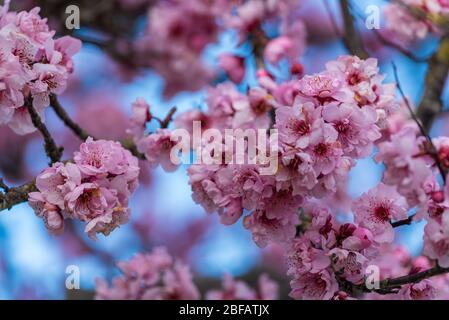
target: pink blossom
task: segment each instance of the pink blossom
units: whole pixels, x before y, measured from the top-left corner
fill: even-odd
[[[152,118],[150,111],[150,107],[146,101],[142,98],[137,98],[135,102],[132,105],[131,128],[129,131],[136,140],[143,136],[146,125]]]
[[[75,164],[69,163],[65,164],[59,163],[55,163],[53,166],[46,169],[36,178],[36,186],[45,196],[46,201],[54,205],[57,205],[59,208],[64,209],[64,198],[67,193],[71,191],[77,186],[81,184],[81,173],[79,169]]]
[[[402,299],[407,300],[431,300],[435,298],[436,292],[435,288],[431,280],[425,279],[417,283],[411,284],[407,284],[402,286],[398,294],[400,295]]]
[[[343,149],[346,154],[354,155],[357,157],[365,157],[370,154],[373,146],[373,143],[381,137],[378,126],[376,124],[377,116],[373,109],[361,109],[356,106],[347,104],[342,104],[338,106],[335,104],[328,104],[323,110],[323,118],[328,122],[332,124],[338,133],[338,140],[341,144]]]
[[[448,236],[449,228],[449,213],[445,211],[438,220],[433,219],[429,219],[425,227],[424,232],[424,245],[423,254],[432,259],[437,259],[440,266],[445,267],[449,267],[449,240]]]
[[[136,158],[132,156],[130,152],[122,147],[120,143],[104,140],[93,140],[90,136],[80,147],[80,152],[75,152],[74,157],[75,162],[83,174],[95,176],[99,178],[105,177],[108,175],[114,175],[129,174],[137,177],[138,168]]]
[[[338,73],[323,72],[318,74],[312,75],[307,75],[302,78],[298,83],[300,92],[306,97],[310,99],[316,99],[319,104],[328,102],[337,101],[343,101],[348,98],[346,97],[347,93],[344,92],[343,81]]]
[[[288,273],[289,275],[298,276],[307,272],[316,273],[328,267],[331,263],[330,258],[326,255],[325,251],[311,247],[309,239],[301,238],[295,238],[289,245],[287,253]]]
[[[321,109],[315,109],[315,106],[310,102],[302,104],[296,101],[294,105],[290,107],[281,107],[276,109],[276,127],[279,131],[280,142],[290,146],[304,149],[309,145],[312,134],[320,130],[320,134],[323,126],[325,130],[330,132],[334,131],[330,125],[324,124],[320,117]]]
[[[273,64],[277,64],[284,57],[289,56],[288,52],[292,50],[293,46],[293,40],[286,36],[282,36],[271,40],[267,45],[264,52],[265,59],[269,62]]]
[[[234,55],[228,54],[222,54],[219,59],[219,63],[220,67],[224,70],[231,81],[235,83],[240,83],[243,79],[245,75],[245,58]]]
[[[336,280],[333,274],[326,269],[325,269],[315,273],[306,273],[291,281],[292,290],[289,295],[294,299],[311,300],[330,300],[338,290],[338,285]]]
[[[340,229],[340,236],[343,238],[342,243],[342,248],[347,250],[360,251],[364,249],[369,248],[373,243],[373,236],[370,230],[360,227],[356,227],[350,224],[344,224]],[[347,227],[348,225],[353,227],[349,234],[345,232],[348,228]]]
[[[134,300],[195,300],[199,298],[199,292],[192,280],[192,275],[188,266],[180,261],[172,258],[165,249],[158,247],[148,254],[138,254],[127,262],[121,262],[118,264],[123,274],[113,279],[111,287],[102,279],[97,279],[96,286],[96,299],[103,300],[115,300],[119,299]]]
[[[425,38],[431,30],[429,30],[429,25],[426,23],[417,19],[410,13],[404,8],[400,5],[396,4],[390,4],[384,7],[384,13],[387,24],[387,30],[391,33],[394,38],[403,43],[407,44],[414,40],[421,40]]]
[[[379,143],[379,152],[375,157],[376,162],[383,161],[386,167],[383,178],[384,183],[396,186],[399,193],[406,197],[409,204],[413,206],[427,201],[428,197],[425,191],[424,184],[432,179],[432,172],[425,157],[419,157],[422,152],[420,147],[424,141],[424,137],[417,137],[416,129],[409,127],[405,127],[396,133],[390,136],[390,140]]]
[[[0,52],[0,64],[1,68],[0,77],[0,123],[9,125],[15,132],[22,135],[30,133],[36,130],[32,124],[27,109],[24,105],[26,98],[32,98],[33,106],[42,117],[44,108],[49,106],[49,94],[60,94],[65,91],[68,75],[73,72],[73,63],[71,58],[81,47],[80,41],[67,36],[57,40],[53,39],[55,32],[50,30],[47,23],[47,19],[39,17],[39,8],[35,8],[30,11],[14,12],[8,12],[10,5],[6,5],[2,7],[3,14],[0,18],[0,42],[2,48]]]
[[[177,143],[175,139],[172,139],[172,135],[170,130],[166,129],[159,129],[158,131],[147,136],[138,141],[137,146],[139,151],[145,154],[147,160],[153,168],[157,167],[160,164],[165,171],[170,172],[176,170],[179,164],[174,163],[174,160],[172,159],[171,152],[173,148]]]
[[[353,283],[360,283],[364,278],[365,274],[365,270],[369,260],[366,257],[359,253],[354,251],[349,251],[342,249],[336,248],[328,252],[332,260],[332,265],[335,272],[339,272],[343,278]]]
[[[272,280],[265,274],[261,275],[258,280],[258,286],[257,290],[252,289],[243,281],[236,280],[231,276],[227,274],[224,274],[222,288],[221,290],[209,290],[206,294],[206,299],[209,300],[276,300],[278,297],[278,284]]]
[[[395,188],[381,183],[375,188],[370,190],[354,201],[352,209],[355,217],[355,221],[361,226],[366,228],[372,232],[374,237],[374,240],[378,242],[392,242],[394,238],[394,232],[390,222],[393,220],[399,220],[407,218],[407,206],[404,198],[398,194]]]
[[[243,221],[244,226],[251,231],[254,242],[260,247],[265,247],[270,242],[286,242],[294,238],[296,231],[295,225],[298,221],[297,217],[293,215],[287,215],[284,217],[278,217],[268,218],[266,212],[260,210],[256,210],[250,215],[245,217]]]
[[[37,192],[30,193],[29,202],[38,216],[43,218],[46,225],[51,233],[61,233],[63,228],[63,219],[76,219],[86,222],[85,232],[92,238],[96,239],[96,233],[107,235],[117,227],[127,222],[129,217],[128,199],[137,186],[138,182],[139,169],[136,158],[127,150],[123,149],[119,143],[102,140],[95,141],[91,138],[81,145],[81,151],[75,153],[75,163],[56,163],[42,172],[36,179]]]
[[[42,218],[44,222],[47,229],[51,234],[58,235],[62,234],[64,230],[64,219],[61,213],[61,209],[55,205],[52,204],[46,201],[43,193],[39,192],[33,192],[29,194],[29,204],[33,209],[38,217]]]
[[[332,172],[337,166],[343,153],[340,143],[337,140],[338,134],[336,130],[323,124],[323,126],[319,128],[311,138],[310,144],[308,148],[309,153],[313,155],[314,161],[313,167],[318,176],[320,174],[326,175]]]
[[[274,106],[274,100],[272,96],[267,93],[263,88],[251,88],[248,93],[248,98],[247,102],[244,102],[234,105],[235,113],[232,124],[232,128],[249,128],[268,129],[270,124],[270,119],[268,113]]]

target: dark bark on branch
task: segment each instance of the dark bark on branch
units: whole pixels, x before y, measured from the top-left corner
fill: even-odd
[[[403,276],[395,278],[386,279],[379,282],[379,288],[368,289],[365,284],[357,286],[351,289],[358,291],[367,292],[376,292],[380,294],[396,293],[400,289],[402,285],[418,283],[423,280],[429,278],[447,273],[449,273],[449,268],[443,268],[438,265],[434,267],[424,271]]]
[[[256,64],[257,69],[263,69],[265,68],[264,57],[264,50],[268,42],[268,40],[264,32],[264,31],[259,28],[256,28],[252,33],[250,36],[250,41],[253,47],[253,52]]]
[[[428,70],[426,76],[423,96],[417,110],[417,117],[420,119],[423,126],[428,133],[436,116],[441,112],[442,112],[443,106],[441,98],[449,70],[449,35],[444,35],[442,38],[438,49],[432,56],[429,62]]]
[[[343,17],[344,27],[343,42],[348,51],[352,54],[357,56],[362,59],[365,59],[369,57],[369,55],[365,49],[361,38],[356,28],[355,20],[351,12],[350,1],[348,0],[340,0],[340,6]]]
[[[35,181],[32,181],[17,187],[8,187],[7,189],[3,188],[5,192],[0,192],[0,211],[7,209],[11,209],[15,205],[19,204],[28,200],[28,194],[31,192],[37,191],[35,184]]]
[[[41,120],[39,115],[33,107],[31,99],[27,99],[25,104],[27,108],[31,118],[33,124],[38,130],[42,135],[44,139],[44,145],[45,151],[47,155],[50,159],[52,163],[58,162],[62,156],[63,148],[58,147],[52,137],[50,133],[45,125]]]
[[[73,131],[73,133],[83,141],[85,141],[89,136],[89,134],[77,124],[72,120],[68,114],[61,105],[55,95],[52,95],[50,99],[51,105],[57,115],[64,123],[67,127]]]
[[[405,219],[393,222],[391,222],[392,227],[394,228],[399,227],[405,225],[410,225],[413,221],[414,214]]]
[[[51,96],[51,105],[57,115],[72,132],[83,141],[84,141],[89,137],[95,138],[73,121],[58,100],[56,96]],[[122,146],[127,149],[135,156],[140,159],[145,159],[145,156],[139,152],[138,152],[137,148],[133,142],[126,140],[121,142]],[[163,120],[165,125],[165,121],[167,122],[166,127],[172,119],[173,114],[176,110],[176,107],[175,110],[170,110],[171,114],[169,113],[170,117]]]
[[[169,125],[172,120],[175,113],[176,113],[177,109],[176,107],[172,107],[167,114],[163,120],[162,118],[162,120],[156,117],[154,117],[159,123],[160,124],[160,128],[164,129],[168,128]]]

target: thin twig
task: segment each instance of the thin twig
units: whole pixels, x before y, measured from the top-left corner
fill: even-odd
[[[62,156],[63,148],[58,147],[55,142],[45,124],[42,122],[40,117],[36,110],[33,107],[31,99],[27,99],[25,103],[27,108],[33,124],[36,128],[42,135],[44,139],[44,147],[47,155],[50,159],[52,163],[58,162]]]
[[[415,215],[414,214],[405,219],[393,222],[391,222],[391,226],[394,228],[399,227],[405,225],[410,225],[413,221],[413,219]]]
[[[155,119],[159,122],[161,128],[163,129],[168,128],[169,125],[172,120],[173,117],[177,110],[177,108],[176,107],[172,107],[167,114],[163,120],[162,118],[162,120],[156,117],[152,117]]]
[[[57,115],[64,123],[68,127],[72,130],[77,137],[84,141],[89,137],[95,138],[73,121],[60,103],[56,96],[51,96],[51,103],[52,107]],[[145,156],[139,152],[138,152],[137,148],[133,142],[127,140],[120,142],[124,148],[129,150],[133,155],[140,159],[145,159]],[[170,120],[171,122],[171,117]]]
[[[415,114],[404,92],[400,83],[398,74],[397,67],[393,61],[392,64],[394,75],[397,85],[399,91],[410,113],[412,118],[419,128],[422,136],[426,138],[428,146],[426,147],[430,148],[429,153],[433,158],[445,184],[446,182],[447,171],[441,163],[440,159],[439,159],[437,150],[432,140],[426,130],[423,126],[420,121]]]
[[[50,99],[51,105],[53,109],[59,118],[63,121],[65,125],[73,131],[73,133],[83,141],[85,141],[90,135],[70,118],[70,117],[63,107],[62,107],[60,103],[55,95],[52,95]]]

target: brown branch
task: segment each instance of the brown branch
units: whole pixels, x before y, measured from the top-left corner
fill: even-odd
[[[77,137],[84,141],[89,137],[93,137],[89,133],[72,120],[59,101],[55,95],[51,95],[51,105],[58,117],[63,121],[66,126],[72,130]],[[145,159],[145,156],[139,152],[138,152],[137,148],[133,142],[127,140],[120,142],[124,148],[129,150],[133,155],[140,159]],[[172,114],[169,120],[164,119],[164,121],[170,122]]]
[[[27,99],[25,103],[27,108],[33,124],[38,130],[42,135],[44,139],[44,147],[47,155],[50,159],[52,163],[58,162],[62,156],[63,148],[58,147],[52,137],[50,133],[44,123],[42,122],[40,117],[36,110],[33,107],[31,99]]]
[[[7,209],[11,209],[13,206],[28,200],[28,194],[31,192],[37,191],[35,184],[35,181],[32,181],[17,187],[8,187],[6,190],[3,186],[4,192],[0,192],[0,211]]]
[[[176,107],[172,107],[167,114],[163,120],[162,118],[162,120],[156,117],[152,117],[155,119],[159,122],[161,128],[166,129],[164,128],[168,128],[169,125],[172,120],[175,113],[176,113],[177,109]]]
[[[11,209],[14,205],[28,201],[28,194],[31,192],[37,191],[34,180],[17,187],[8,187],[0,177],[0,188],[4,190],[4,192],[0,192],[0,211],[7,209]],[[63,115],[65,119],[64,123],[73,130],[73,126],[77,126],[88,138],[89,135],[75,123],[70,118],[58,101],[57,107],[58,111],[58,116]],[[133,155],[142,160],[146,160],[145,156],[138,151],[136,145],[130,141],[124,140],[121,145],[130,151]],[[162,128],[167,128],[173,117],[177,109],[173,106],[163,120],[159,120]],[[39,116],[31,105],[32,113],[34,110],[34,117]],[[54,102],[58,100],[52,99],[52,105],[56,105]],[[67,125],[68,121],[71,125]],[[39,122],[40,118],[38,118]],[[44,127],[46,131],[45,125]]]
[[[357,56],[362,59],[365,59],[369,57],[369,55],[365,49],[363,43],[362,39],[357,31],[354,18],[351,12],[350,0],[340,0],[340,6],[343,17],[344,26],[343,41],[345,46],[350,53]]]
[[[417,283],[423,280],[436,276],[447,273],[449,273],[449,268],[443,268],[437,265],[436,266],[427,270],[395,278],[391,278],[380,281],[378,289],[375,288],[371,289],[367,288],[364,284],[353,287],[353,290],[356,290],[369,293],[370,292],[376,292],[382,294],[395,293],[402,285],[409,284]]]
[[[63,121],[65,125],[73,131],[73,133],[83,141],[85,141],[90,135],[70,118],[70,117],[63,107],[61,105],[56,96],[57,95],[51,95],[50,101],[53,109],[59,118]]]
[[[444,183],[446,183],[447,169],[442,163],[438,155],[438,152],[434,144],[425,127],[421,123],[415,114],[404,92],[400,83],[399,78],[397,71],[397,67],[393,61],[392,64],[394,75],[397,85],[399,91],[410,113],[412,118],[419,128],[422,136],[426,137],[426,148],[429,155],[433,158],[442,177]]]
[[[250,35],[249,38],[251,43],[253,47],[253,53],[255,58],[256,64],[257,69],[264,69],[265,65],[264,60],[264,51],[267,44],[268,40],[263,30],[259,27],[260,28],[256,28]]]
[[[441,99],[442,94],[446,81],[449,70],[449,35],[444,35],[440,41],[439,47],[430,59],[425,81],[424,92],[423,96],[417,110],[417,116],[421,121],[426,131],[429,131],[436,116],[442,111],[443,107]]]
[[[391,222],[391,226],[394,228],[399,227],[405,225],[410,225],[413,221],[413,219],[415,215],[414,214],[405,219],[393,222]]]

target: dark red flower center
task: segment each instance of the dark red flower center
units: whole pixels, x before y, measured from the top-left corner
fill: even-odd
[[[384,207],[385,206],[380,206],[375,209],[374,214],[375,216],[379,221],[386,222],[390,220],[390,214],[389,209]]]

